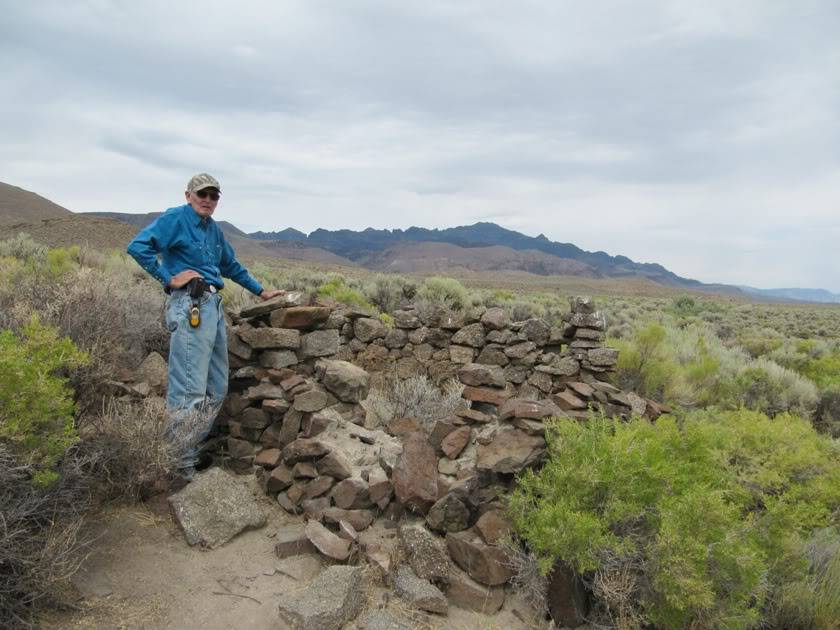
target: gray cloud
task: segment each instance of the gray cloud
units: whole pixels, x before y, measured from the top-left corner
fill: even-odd
[[[840,189],[840,42],[840,8],[832,0],[716,2],[664,1],[569,3],[529,0],[515,4],[488,2],[244,2],[233,11],[224,3],[91,1],[8,3],[0,29],[0,179],[35,190],[75,210],[153,211],[178,203],[183,184],[193,171],[214,171],[226,185],[221,217],[261,229],[448,226],[490,219],[510,228],[640,260],[660,262],[680,274],[710,281],[840,288],[836,212]]]

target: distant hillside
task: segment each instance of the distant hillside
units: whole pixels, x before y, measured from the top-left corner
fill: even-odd
[[[761,289],[745,286],[738,287],[743,291],[750,294],[762,296],[766,298],[773,298],[796,301],[822,303],[840,303],[840,294],[833,293],[824,289],[798,288]]]
[[[118,220],[136,226],[139,230],[149,224],[164,212],[157,212],[141,214],[135,214],[115,212],[87,212],[82,214],[92,216],[106,217]],[[232,224],[226,221],[216,221],[226,236],[237,236],[245,238],[250,238],[247,234]]]
[[[473,247],[467,248],[448,243],[436,242],[413,243],[408,241],[362,257],[357,261],[365,267],[377,271],[400,273],[409,273],[413,272],[442,274],[466,271],[478,272],[489,271],[523,271],[538,275],[562,275],[566,276],[603,277],[598,271],[590,266],[574,260],[561,258],[533,250],[517,250],[504,246]]]
[[[12,185],[0,182],[0,226],[21,223],[27,223],[44,219],[54,219],[68,216],[72,212],[49,200],[34,193]]]
[[[663,285],[693,288],[701,286],[700,282],[679,276],[656,263],[637,263],[624,256],[611,256],[603,251],[593,252],[585,251],[572,244],[550,241],[543,235],[532,237],[486,222],[480,222],[473,225],[442,229],[429,229],[413,227],[406,230],[377,230],[369,228],[359,232],[348,230],[333,231],[318,229],[307,236],[287,230],[283,232],[258,232],[249,236],[265,240],[293,239],[310,246],[319,247],[351,260],[358,262],[376,257],[374,253],[410,243],[434,242],[452,244],[466,249],[500,246],[520,251],[529,250],[540,252],[568,261],[575,261],[592,271],[594,277],[644,277]],[[554,273],[537,271],[533,273]]]

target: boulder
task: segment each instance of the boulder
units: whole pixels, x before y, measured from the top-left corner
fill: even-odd
[[[611,348],[602,347],[600,348],[592,349],[587,352],[588,361],[594,366],[605,367],[612,367],[617,363],[618,357],[618,350]]]
[[[301,337],[299,356],[304,359],[308,358],[329,356],[337,353],[339,348],[339,331],[332,329],[326,330],[317,330],[306,334]]]
[[[440,614],[447,614],[448,604],[446,598],[440,590],[429,582],[418,577],[408,565],[400,565],[397,569],[393,578],[393,588],[396,595],[417,609]]]
[[[550,338],[550,327],[548,323],[541,319],[537,318],[533,318],[525,321],[522,325],[520,331],[528,340],[541,347],[547,344]]]
[[[562,411],[554,404],[550,401],[543,400],[539,401],[531,400],[526,400],[517,398],[506,401],[499,409],[499,420],[510,420],[516,418],[523,418],[535,420],[541,420],[544,418],[562,415]]]
[[[469,527],[470,512],[466,505],[453,493],[448,493],[433,505],[426,516],[426,521],[431,529],[441,532],[455,532],[464,530]]]
[[[476,363],[482,364],[502,366],[502,367],[508,364],[510,360],[505,354],[501,346],[493,345],[488,345],[483,348],[475,360]]]
[[[513,572],[509,564],[506,551],[500,547],[487,545],[468,531],[446,534],[446,542],[450,555],[457,565],[463,569],[473,579],[485,585],[496,586],[506,583],[513,576]]]
[[[569,566],[559,560],[554,566],[548,577],[547,602],[550,615],[558,627],[576,628],[584,623],[589,612],[589,598],[585,587],[580,579]]]
[[[446,582],[451,568],[451,564],[443,541],[433,534],[420,522],[402,522],[398,529],[398,536],[403,553],[416,574],[423,579],[439,582]]]
[[[476,348],[481,348],[486,344],[484,326],[480,323],[475,323],[464,327],[457,331],[451,338],[451,344],[469,346]]]
[[[345,457],[337,451],[332,451],[316,462],[316,467],[320,475],[327,475],[339,480],[348,479],[352,474],[352,467]]]
[[[397,500],[407,508],[425,514],[437,499],[437,459],[434,449],[420,432],[408,435],[404,442],[402,452],[398,458],[392,473],[392,481]]]
[[[136,370],[136,381],[148,383],[153,390],[159,393],[163,392],[166,388],[168,380],[168,371],[167,364],[163,357],[157,352],[150,352]]]
[[[330,507],[323,511],[323,518],[325,522],[336,525],[343,521],[350,523],[356,531],[362,531],[368,528],[373,522],[375,517],[373,511],[361,509],[355,510],[347,510],[336,507]]]
[[[248,327],[240,330],[239,335],[245,343],[255,349],[296,349],[300,347],[301,343],[301,336],[299,331],[287,329],[266,327],[258,328]]]
[[[288,465],[293,465],[297,462],[312,459],[317,459],[324,456],[329,452],[329,448],[319,441],[314,439],[302,438],[298,438],[283,448],[283,460]]]
[[[219,547],[245,529],[264,527],[266,518],[250,491],[232,476],[221,469],[214,467],[196,476],[192,482],[168,499],[174,518],[184,533],[188,544],[211,548]]]
[[[327,407],[330,403],[336,401],[328,393],[320,389],[314,388],[303,392],[295,396],[293,404],[295,410],[306,413],[319,411]]]
[[[366,601],[367,595],[367,586],[363,569],[355,566],[329,566],[316,579],[301,589],[280,595],[279,610],[281,618],[294,630],[340,630],[360,613]]]
[[[458,376],[460,381],[466,385],[475,386],[487,386],[504,387],[505,383],[504,373],[501,367],[494,365],[474,363],[469,363],[458,369]]]
[[[278,309],[272,312],[269,320],[272,327],[289,329],[308,330],[328,320],[332,309],[327,307],[313,306],[297,306],[288,308]]]
[[[366,398],[369,390],[370,376],[364,369],[345,361],[331,360],[324,360],[318,362],[317,369],[323,385],[340,400],[346,402],[358,402]]]
[[[469,442],[472,431],[469,426],[462,426],[448,433],[441,442],[441,449],[448,458],[453,460],[457,458]]]
[[[299,362],[297,354],[290,350],[281,350],[277,351],[265,351],[261,353],[259,361],[262,367],[272,369],[282,369],[290,366],[295,365]]]
[[[512,531],[512,524],[509,518],[507,518],[501,510],[490,510],[481,515],[475,525],[475,529],[485,543],[492,545],[496,545],[510,536]]]
[[[469,610],[488,615],[492,615],[501,608],[505,600],[505,589],[501,586],[486,586],[475,581],[456,565],[451,571],[449,585],[446,591],[447,600],[454,606],[465,610]]]
[[[506,309],[498,307],[489,308],[481,317],[481,322],[487,330],[500,330],[508,327],[511,323],[511,319]]]
[[[353,327],[353,332],[355,337],[364,343],[368,343],[374,339],[385,338],[388,332],[388,328],[378,319],[372,318],[360,318],[355,320]]]
[[[499,473],[516,473],[538,461],[545,452],[545,441],[542,437],[529,435],[517,429],[506,431],[498,431],[488,444],[479,444],[477,451],[477,469],[482,470],[488,470]]]
[[[334,486],[331,493],[331,497],[334,503],[338,508],[345,509],[366,509],[373,506],[370,496],[368,483],[362,479],[357,477],[350,477],[339,482]]]

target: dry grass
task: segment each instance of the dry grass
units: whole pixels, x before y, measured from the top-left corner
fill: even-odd
[[[196,436],[207,422],[212,411],[201,410],[189,413],[174,431],[170,428],[169,415],[161,398],[148,398],[140,401],[111,400],[104,408],[102,413],[91,419],[84,429],[81,449],[97,454],[95,467],[91,471],[99,490],[104,496],[135,500],[166,487],[166,483],[174,474],[185,451],[196,445]]]
[[[464,403],[461,394],[464,386],[454,381],[447,382],[438,387],[424,375],[417,375],[403,380],[395,375],[391,375],[382,387],[372,390],[369,395],[367,401],[372,411],[384,422],[394,418],[411,417],[417,418],[425,428],[431,429],[435,421],[452,415],[458,407]]]
[[[83,516],[90,504],[90,494],[84,470],[86,464],[75,459],[72,455],[67,457],[58,482],[49,488],[39,489],[32,484],[33,469],[16,462],[6,450],[0,447],[0,616],[4,628],[34,628],[34,615],[46,604],[56,602],[70,578],[78,569],[85,557],[90,541],[82,535]]]

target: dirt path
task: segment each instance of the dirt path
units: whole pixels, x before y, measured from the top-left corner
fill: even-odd
[[[92,530],[98,538],[91,555],[74,580],[79,610],[51,614],[41,621],[44,628],[172,629],[187,630],[267,629],[282,630],[289,627],[279,619],[276,602],[279,594],[302,587],[326,566],[318,557],[310,555],[279,560],[274,554],[274,537],[279,527],[300,521],[265,499],[268,524],[260,530],[245,532],[221,548],[209,551],[189,547],[167,511],[163,498],[131,508],[114,508],[100,513],[91,522]],[[455,630],[512,630],[532,627],[521,622],[515,599],[510,599],[501,612],[489,617],[451,607],[448,617],[421,617],[413,623],[416,628],[443,628]],[[400,614],[406,614],[399,601],[389,597],[383,588],[372,588],[370,595],[370,607],[386,606]],[[519,602],[518,610],[528,610]]]

